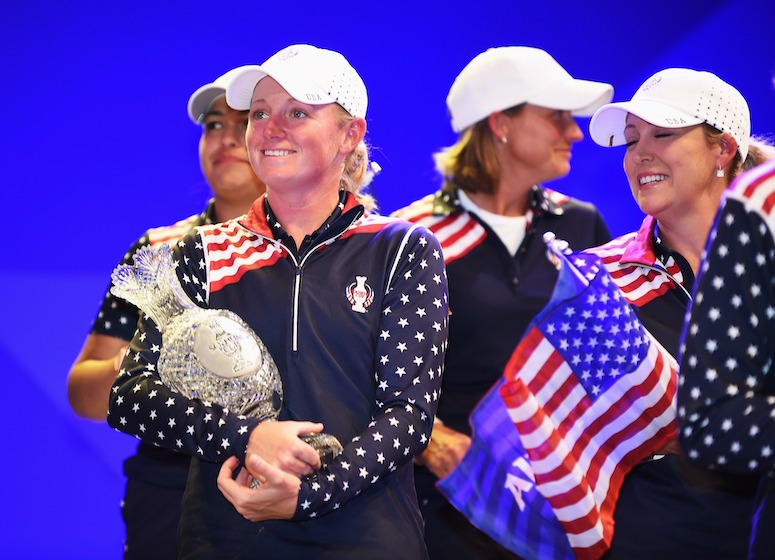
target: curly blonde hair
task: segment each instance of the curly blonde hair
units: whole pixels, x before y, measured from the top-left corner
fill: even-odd
[[[365,191],[368,184],[367,177],[367,173],[370,168],[369,153],[368,145],[363,139],[355,149],[355,150],[346,156],[344,163],[342,175],[340,179],[340,188],[352,193],[368,213],[375,212],[378,208],[375,197]],[[344,126],[354,118],[342,108],[339,118],[339,122],[340,126]]]

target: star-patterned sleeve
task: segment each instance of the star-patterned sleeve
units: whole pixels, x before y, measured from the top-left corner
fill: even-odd
[[[111,392],[107,423],[112,427],[152,444],[215,462],[222,461],[234,454],[243,461],[250,432],[259,420],[238,415],[217,404],[188,398],[163,384],[156,369],[162,342],[161,334],[152,320],[142,314],[137,331],[126,354]],[[193,301],[203,304],[205,287],[203,267],[197,266],[204,261],[198,233],[193,232],[181,238],[174,251],[176,268],[181,284]]]
[[[448,314],[448,296],[446,276],[440,245],[434,236],[423,227],[414,227],[405,237],[405,246],[397,257],[396,266],[381,311],[380,329],[375,361],[377,411],[369,425],[347,445],[339,456],[313,478],[302,480],[295,519],[303,519],[316,517],[338,508],[409,461],[427,446],[440,393],[447,338]]]
[[[741,473],[761,472],[775,467],[775,402],[771,370],[775,347],[775,248],[772,228],[775,224],[734,198],[727,198],[709,242],[706,260],[701,268],[694,302],[687,320],[684,343],[682,347],[678,394],[679,436],[683,451],[690,459],[706,466]]]

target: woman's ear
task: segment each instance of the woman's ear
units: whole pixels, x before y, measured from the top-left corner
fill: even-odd
[[[496,140],[501,141],[505,137],[508,130],[505,115],[501,112],[495,112],[490,114],[487,120],[488,127]]]
[[[737,152],[738,145],[736,140],[729,134],[724,134],[719,141],[719,145],[721,146],[721,150],[719,162],[719,167],[726,168],[733,160]]]
[[[346,126],[345,135],[345,142],[344,151],[348,153],[354,150],[363,139],[365,137],[366,129],[366,121],[361,118],[354,118],[349,120]]]

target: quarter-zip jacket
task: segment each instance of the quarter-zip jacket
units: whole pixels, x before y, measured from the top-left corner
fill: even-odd
[[[193,456],[179,533],[181,558],[393,558],[395,553],[386,546],[401,541],[407,558],[425,558],[422,525],[412,485],[411,459],[427,445],[438,400],[446,345],[448,313],[446,278],[439,241],[426,229],[400,220],[369,215],[348,194],[342,213],[298,259],[277,239],[267,223],[263,197],[256,201],[246,218],[199,228],[179,242],[175,252],[178,276],[190,297],[204,307],[229,309],[240,315],[264,342],[277,365],[283,382],[284,402],[279,419],[319,421],[346,446],[342,454],[313,478],[302,480],[294,521],[246,522],[221,495],[215,484],[220,462],[234,454],[243,459],[249,435],[257,419],[239,417],[214,403],[187,399],[162,385],[154,368],[162,338],[151,321],[142,322],[114,388],[108,419],[110,425],[158,445],[183,450]]]
[[[450,293],[450,340],[438,417],[449,427],[463,433],[470,433],[469,417],[479,402],[502,375],[505,366],[534,316],[548,303],[558,276],[557,270],[548,259],[543,234],[551,231],[559,238],[567,240],[575,251],[610,241],[610,235],[601,214],[592,205],[540,186],[536,186],[530,191],[524,238],[515,255],[510,252],[493,229],[479,216],[461,205],[456,192],[438,191],[395,213],[400,217],[428,227],[440,241],[446,262]],[[416,485],[431,539],[445,542],[429,542],[429,549],[436,555],[443,554],[463,558],[510,558],[515,556],[474,528],[436,489],[437,477],[424,466],[418,466],[415,471]],[[504,404],[504,420],[509,423]]]
[[[460,432],[470,433],[469,418],[471,411],[503,373],[503,369],[533,318],[548,302],[558,276],[557,270],[548,259],[543,234],[552,231],[558,238],[566,240],[575,251],[610,241],[610,235],[602,217],[593,206],[552,190],[537,186],[531,190],[525,237],[515,255],[511,254],[494,231],[477,215],[464,209],[459,202],[456,194],[442,191],[430,195],[395,213],[400,217],[429,228],[441,242],[449,279],[451,316],[450,341],[444,387],[438,415],[445,424]]]

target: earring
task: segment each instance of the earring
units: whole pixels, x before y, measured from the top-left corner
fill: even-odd
[[[506,136],[505,135],[500,138],[501,143],[506,144],[507,142],[508,141]]]
[[[723,178],[725,175],[724,169],[722,167],[718,167],[716,171],[716,176],[719,178]]]

